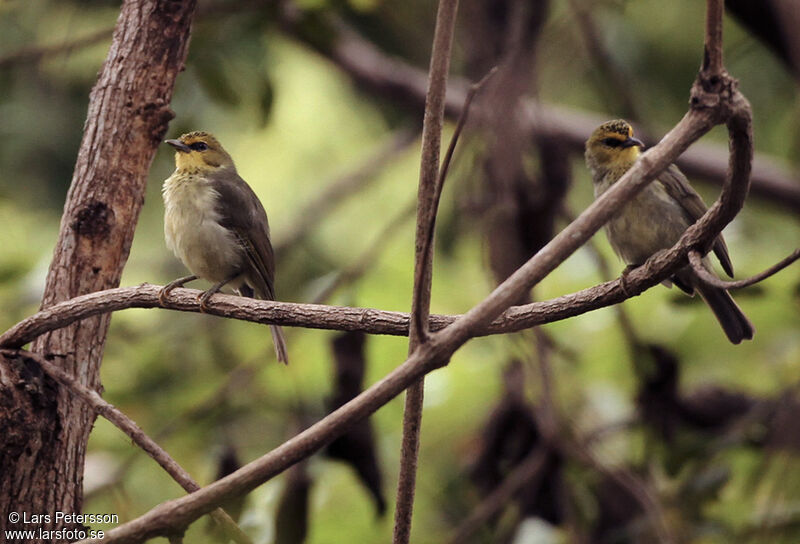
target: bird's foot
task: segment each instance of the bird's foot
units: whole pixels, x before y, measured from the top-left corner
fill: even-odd
[[[209,310],[208,303],[212,296],[216,294],[217,290],[210,289],[204,292],[196,298],[199,302],[200,311],[206,314]]]
[[[158,298],[159,301],[162,306],[167,304],[168,300],[169,293],[174,289],[178,287],[182,287],[184,284],[197,279],[197,276],[193,275],[177,279],[171,282],[165,286],[159,291]]]
[[[620,287],[623,292],[627,298],[630,298],[632,295],[628,288],[628,277],[631,272],[638,267],[634,265],[627,265],[625,269],[622,272],[620,278]]]

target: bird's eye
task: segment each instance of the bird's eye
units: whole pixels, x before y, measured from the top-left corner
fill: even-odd
[[[192,150],[199,151],[204,151],[208,149],[208,145],[204,142],[200,141],[190,144],[189,146]]]
[[[619,147],[622,143],[619,139],[610,137],[602,140],[602,143],[607,146],[612,147]]]

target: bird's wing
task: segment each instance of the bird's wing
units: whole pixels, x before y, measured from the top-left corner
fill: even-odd
[[[680,203],[692,223],[696,222],[707,211],[707,207],[699,195],[690,184],[688,180],[674,164],[668,167],[658,178],[662,183],[670,196]],[[723,236],[721,234],[715,239],[713,250],[724,270],[729,276],[733,277],[733,268]]]
[[[234,233],[240,245],[244,250],[251,269],[247,275],[250,280],[257,284],[252,286],[260,296],[274,300],[274,254],[269,237],[269,226],[266,213],[260,201],[247,183],[234,171],[225,169],[212,177],[212,186],[219,194],[217,210],[220,216],[220,225]]]

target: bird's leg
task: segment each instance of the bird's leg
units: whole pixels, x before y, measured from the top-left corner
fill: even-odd
[[[630,273],[638,267],[638,265],[632,265],[628,264],[622,272],[620,278],[620,285],[621,289],[628,299],[631,295],[627,288],[628,277]]]
[[[169,294],[174,288],[181,287],[186,283],[198,279],[196,275],[192,275],[188,276],[182,277],[171,282],[162,288],[159,292],[158,298],[160,303],[164,306],[167,302],[167,298]]]
[[[207,312],[208,310],[207,304],[209,300],[212,296],[220,291],[222,287],[236,279],[240,275],[240,271],[235,273],[224,280],[215,284],[209,289],[201,294],[198,298],[200,304],[200,308],[201,312]]]

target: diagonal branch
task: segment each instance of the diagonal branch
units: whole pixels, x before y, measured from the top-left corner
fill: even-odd
[[[281,254],[298,243],[329,213],[334,209],[337,204],[366,186],[377,177],[377,173],[411,145],[417,139],[417,131],[407,129],[400,129],[371,156],[353,170],[345,174],[323,187],[318,193],[316,197],[295,213],[296,220],[282,232],[280,237],[276,239],[274,246],[276,254]]]
[[[539,486],[539,480],[550,450],[545,446],[540,446],[531,451],[529,455],[513,468],[498,486],[487,496],[481,502],[458,526],[448,541],[451,544],[460,544],[469,541],[470,537],[497,513],[507,506],[513,496],[517,494],[521,489]]]
[[[382,251],[386,250],[390,238],[396,234],[414,215],[416,205],[416,201],[411,201],[405,206],[377,233],[374,240],[360,255],[356,257],[344,268],[339,270],[332,282],[324,287],[313,299],[313,304],[322,304],[329,299],[341,286],[353,283],[367,272],[370,266],[375,263]]]
[[[162,448],[141,429],[135,422],[114,406],[103,399],[98,393],[79,383],[65,372],[39,354],[24,351],[2,349],[0,354],[9,357],[21,357],[36,363],[47,375],[67,388],[76,396],[93,408],[96,413],[101,415],[123,432],[136,444],[153,458],[175,481],[189,493],[196,491],[201,488],[188,473]],[[220,508],[210,511],[210,516],[218,523],[228,537],[240,544],[252,544],[252,541],[226,512]]]

